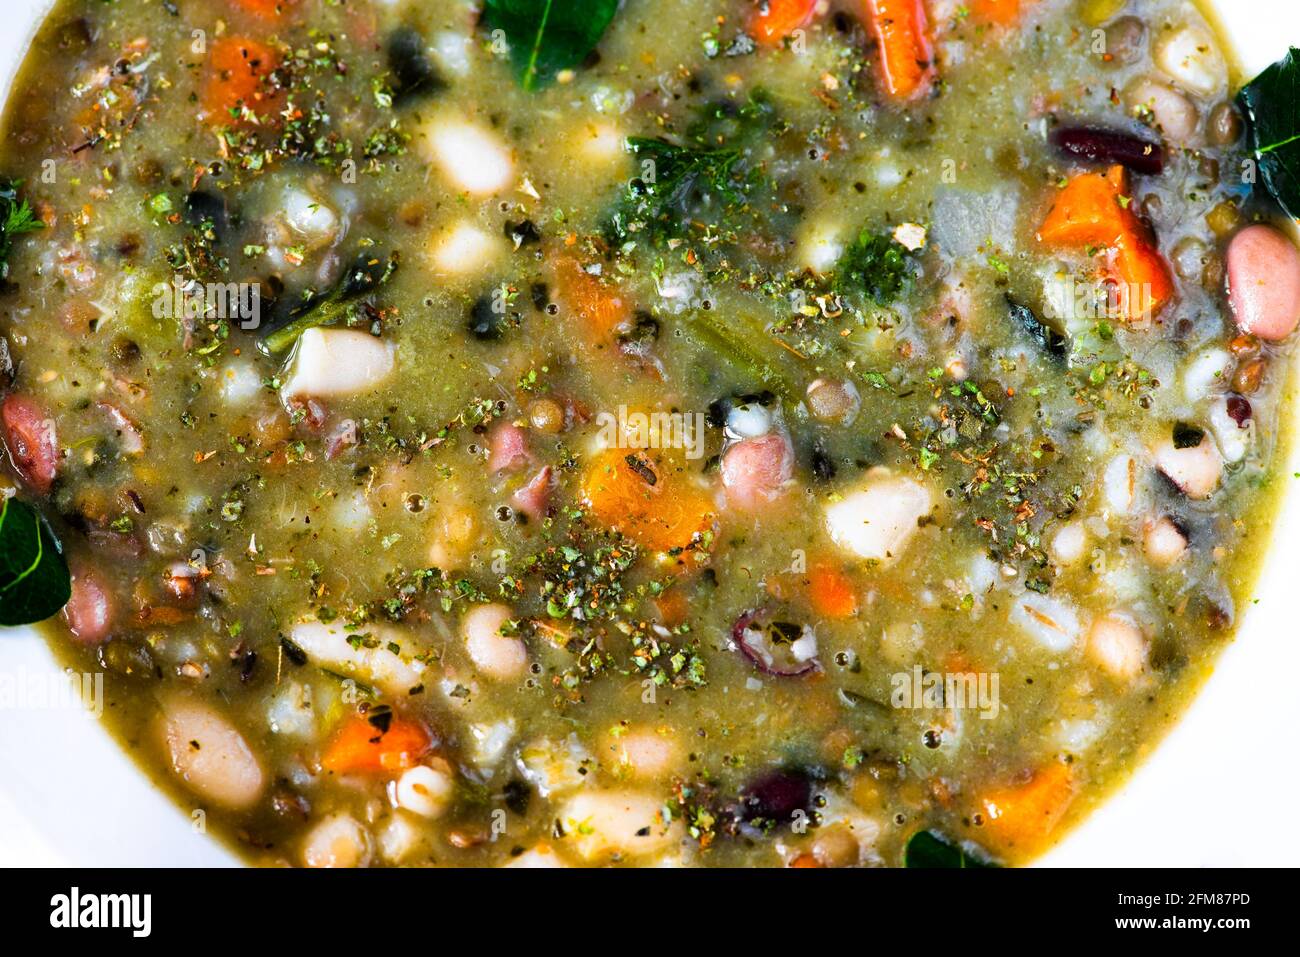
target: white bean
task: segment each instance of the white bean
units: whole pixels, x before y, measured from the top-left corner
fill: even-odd
[[[1226,63],[1210,33],[1200,25],[1188,25],[1159,37],[1155,47],[1154,59],[1158,67],[1184,89],[1202,96],[1208,96],[1222,89],[1227,84],[1227,70]]]
[[[1203,438],[1197,446],[1178,449],[1171,439],[1164,439],[1157,443],[1153,450],[1156,467],[1191,499],[1207,499],[1218,485],[1224,462],[1215,445],[1207,436]]]
[[[395,365],[395,350],[392,343],[358,330],[313,328],[306,331],[300,336],[294,352],[291,375],[281,390],[282,398],[346,396],[371,390],[390,375]]]
[[[482,674],[489,678],[500,681],[512,680],[522,676],[528,665],[527,649],[522,640],[516,637],[501,634],[501,629],[512,616],[511,609],[501,604],[477,605],[465,614],[461,624],[462,632],[470,658]]]
[[[825,519],[830,536],[839,545],[866,559],[887,562],[901,555],[917,528],[919,521],[931,511],[931,496],[927,487],[912,478],[895,475],[884,469],[872,469],[866,483],[825,509]]]
[[[421,151],[425,158],[439,166],[445,176],[458,188],[475,195],[489,195],[501,192],[509,186],[514,175],[513,164],[508,149],[495,133],[473,123],[454,119],[442,119],[429,126],[419,138]]]
[[[679,821],[665,822],[663,815],[663,801],[655,794],[630,791],[587,791],[574,795],[564,806],[559,817],[560,824],[576,852],[587,860],[642,856],[664,851],[680,840],[682,829]]]
[[[301,850],[302,865],[312,868],[351,868],[364,866],[369,862],[370,850],[369,835],[359,822],[347,814],[341,813],[324,818],[313,827],[304,838]]]
[[[1111,613],[1095,621],[1089,631],[1087,646],[1088,657],[1115,678],[1129,680],[1140,674],[1145,665],[1147,655],[1146,642],[1138,625],[1127,616],[1119,613]]]
[[[1186,551],[1188,544],[1186,537],[1173,520],[1165,515],[1153,521],[1149,521],[1145,524],[1143,541],[1145,553],[1152,564],[1161,567],[1166,567],[1178,561]]]
[[[266,781],[266,776],[258,759],[238,730],[227,719],[206,703],[192,696],[180,694],[164,701],[160,729],[173,771],[199,796],[225,808],[243,810],[252,807],[261,797]]]
[[[405,771],[393,785],[393,798],[397,806],[425,818],[433,819],[441,816],[449,806],[455,789],[454,777],[447,770],[425,765],[418,765]]]

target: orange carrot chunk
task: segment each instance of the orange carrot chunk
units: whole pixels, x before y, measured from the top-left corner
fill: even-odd
[[[1106,173],[1083,173],[1072,178],[1063,189],[1039,230],[1039,241],[1053,244],[1075,246],[1110,246],[1116,244],[1129,227],[1123,201],[1128,182],[1123,167],[1115,166]]]
[[[228,0],[234,7],[262,19],[270,20],[279,18],[290,8],[296,4],[298,0]]]
[[[818,0],[760,0],[751,23],[750,32],[758,43],[765,46],[779,46],[784,40],[811,20],[816,9]]]
[[[982,800],[986,831],[1005,847],[1028,852],[1040,846],[1048,839],[1067,811],[1076,793],[1076,784],[1071,767],[1059,762],[1053,762],[1034,773],[1027,782],[1002,788],[986,794]]]
[[[1003,26],[1009,26],[1018,22],[1021,14],[1022,0],[972,0],[970,8],[972,14],[978,21],[997,24]]]
[[[809,572],[808,597],[814,609],[818,614],[828,618],[840,619],[852,617],[858,610],[857,594],[852,579],[831,565],[823,564],[814,566]]]
[[[928,92],[934,77],[933,52],[923,0],[862,0],[867,27],[878,43],[883,85],[889,95],[896,100],[908,100]]]
[[[279,64],[278,54],[268,45],[247,37],[228,37],[216,41],[212,46],[203,101],[205,121],[214,127],[246,124],[253,121],[241,111],[251,112],[258,121],[273,119],[279,108],[279,98],[267,89],[265,79]]]
[[[564,259],[557,265],[556,273],[561,301],[577,316],[588,339],[599,344],[611,342],[619,329],[631,319],[631,309],[627,302],[612,286],[608,286],[595,276],[587,273],[576,260]]]
[[[326,770],[339,774],[364,773],[395,773],[413,766],[432,749],[432,738],[427,729],[419,722],[393,716],[386,727],[365,717],[351,717],[339,730],[324,752],[321,763]]]
[[[661,551],[687,547],[697,533],[703,533],[711,527],[713,519],[713,502],[704,492],[682,481],[667,458],[651,451],[611,448],[594,457],[583,479],[582,498],[596,520],[607,527],[617,530],[644,548]]]
[[[1124,319],[1134,320],[1153,315],[1173,296],[1174,288],[1168,266],[1148,238],[1146,229],[1133,211],[1127,171],[1117,164],[1104,173],[1083,173],[1072,178],[1061,192],[1038,232],[1040,242],[1054,245],[1103,249],[1107,250],[1107,269],[1110,280],[1120,286],[1118,298]]]

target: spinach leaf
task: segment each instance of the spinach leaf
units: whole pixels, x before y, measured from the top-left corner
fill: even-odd
[[[1300,49],[1291,48],[1286,57],[1266,69],[1240,91],[1236,102],[1248,121],[1248,144],[1258,164],[1262,185],[1282,209],[1293,218],[1300,217]]]
[[[0,177],[0,282],[8,278],[8,257],[14,237],[44,228],[44,224],[37,218],[27,201],[20,198],[18,194],[18,183]]]
[[[59,542],[45,520],[29,504],[10,498],[0,508],[0,625],[9,626],[28,624],[46,619],[57,613],[69,600],[71,593],[70,573]]]
[[[597,45],[617,11],[619,0],[584,0],[580,3],[563,0],[485,0],[484,21],[490,31],[502,30],[509,45],[511,58],[524,90],[535,90],[551,82],[560,71],[580,66]]]
[[[874,233],[868,229],[863,229],[841,258],[837,271],[836,285],[842,291],[863,291],[879,305],[887,306],[898,298],[912,281],[913,273],[908,250],[887,233]]]
[[[905,848],[904,863],[906,868],[964,868],[987,869],[997,866],[972,856],[933,831],[919,831],[910,838]]]

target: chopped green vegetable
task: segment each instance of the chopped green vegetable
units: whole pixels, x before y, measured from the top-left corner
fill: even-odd
[[[837,269],[836,285],[842,291],[862,291],[879,305],[886,306],[897,300],[911,282],[913,275],[907,249],[886,233],[876,233],[864,228],[842,258]]]
[[[259,347],[268,355],[276,355],[288,350],[307,329],[336,323],[345,317],[357,304],[357,300],[387,282],[397,269],[401,258],[394,252],[385,257],[370,253],[362,253],[337,285],[328,292],[308,299],[290,312],[288,318],[274,324],[274,329],[261,340]]]
[[[679,238],[696,211],[717,205],[720,209],[710,209],[709,218],[716,222],[727,207],[744,201],[744,184],[737,178],[736,167],[741,157],[740,150],[730,148],[708,149],[678,146],[663,139],[632,137],[627,140],[627,147],[636,158],[638,176],[630,182],[624,203],[615,216],[612,230],[616,241],[621,243],[632,233],[644,232],[653,240]]]

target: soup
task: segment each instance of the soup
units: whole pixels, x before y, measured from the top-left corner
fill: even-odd
[[[129,752],[185,810],[254,863],[308,865],[976,866],[1025,864],[1054,843],[1145,756],[1234,635],[1278,502],[1300,259],[1272,207],[1242,183],[1249,151],[1225,45],[1196,6],[1174,0],[845,0],[631,0],[572,5],[356,0],[59,1],[39,31],[9,100],[0,148],[6,227],[3,415],[13,522],[34,505],[66,555],[71,596],[46,633],[69,669],[105,674],[106,720]]]

